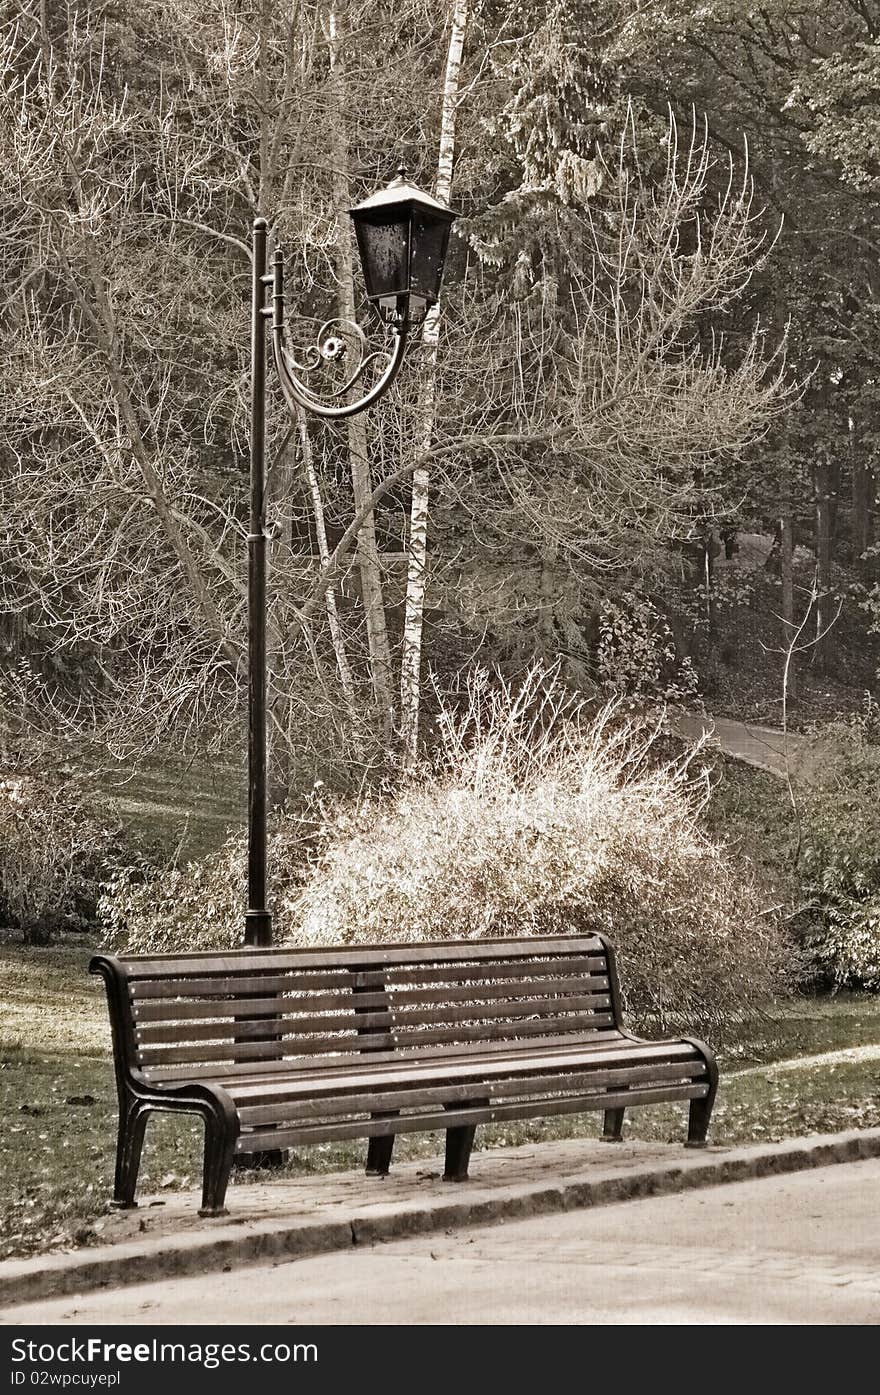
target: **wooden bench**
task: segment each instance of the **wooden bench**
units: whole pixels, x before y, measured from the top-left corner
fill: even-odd
[[[595,935],[313,949],[272,948],[213,953],[93,958],[89,970],[105,980],[113,1035],[119,1118],[114,1204],[133,1207],[145,1126],[151,1110],[199,1114],[206,1124],[201,1215],[221,1215],[234,1155],[368,1136],[367,1174],[388,1173],[395,1134],[417,1130],[446,1130],[446,1180],[465,1180],[476,1126],[486,1122],[602,1109],[605,1141],[620,1141],[625,1108],[665,1101],[689,1100],[688,1146],[704,1145],[717,1085],[713,1053],[697,1040],[644,1041],[624,1031],[612,947]]]

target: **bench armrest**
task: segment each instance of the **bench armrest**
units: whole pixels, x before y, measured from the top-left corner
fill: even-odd
[[[138,1068],[138,1058],[133,1019],[127,986],[127,976],[123,964],[116,956],[108,954],[96,954],[89,962],[89,974],[100,975],[104,979],[111,1028],[116,1078],[121,1100],[125,1083]]]

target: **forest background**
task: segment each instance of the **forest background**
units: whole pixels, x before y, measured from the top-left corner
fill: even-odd
[[[877,11],[862,0],[778,0],[755,11],[733,3],[320,3],[85,5],[9,4],[3,25],[1,270],[5,343],[0,414],[2,696],[7,828],[30,845],[6,875],[5,919],[26,929],[78,919],[44,862],[28,871],[40,801],[83,806],[80,782],[116,766],[133,783],[175,757],[243,769],[246,576],[248,227],[262,213],[289,250],[288,292],[306,343],[324,320],[363,312],[346,209],[402,165],[458,207],[441,313],[430,315],[396,388],[377,410],[339,429],[272,409],[268,490],[272,531],[270,629],[272,801],[311,829],[335,798],[368,799],[446,757],[448,722],[472,720],[487,682],[510,694],[559,684],[578,701],[623,697],[644,711],[657,702],[799,727],[819,722],[872,783],[880,611],[877,533]],[[816,850],[791,780],[788,828],[798,869]],[[110,848],[91,878],[101,887],[118,862],[141,869],[149,855]],[[859,863],[849,882],[868,885],[872,935],[876,868]],[[814,911],[829,867],[823,852],[804,903]]]
[[[272,387],[269,438],[272,873],[278,937],[295,943],[603,929],[619,947],[629,1020],[647,1030],[704,1028],[722,1053],[718,1137],[731,1139],[876,1124],[876,1057],[880,1048],[880,535],[878,509],[880,7],[872,0],[597,0],[103,0],[5,0],[0,17],[0,751],[0,1105],[14,1122],[1,1143],[0,1240],[4,1254],[97,1241],[111,1167],[114,1107],[105,1014],[84,969],[96,942],[122,949],[240,944],[244,893],[249,227],[262,214],[286,249],[291,338],[306,346],[324,321],[355,316],[381,341],[364,303],[346,209],[405,168],[458,209],[439,312],[431,314],[381,406],[339,428],[289,415]],[[676,708],[784,731],[775,772],[737,765],[677,737]],[[187,1187],[199,1140],[171,1126],[149,1143],[145,1187]],[[292,1167],[351,1166],[354,1155],[316,1148]],[[646,1138],[669,1137],[669,1117],[645,1122]]]

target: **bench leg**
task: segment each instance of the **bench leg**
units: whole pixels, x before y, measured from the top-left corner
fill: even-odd
[[[689,1109],[688,1137],[685,1146],[691,1148],[701,1148],[706,1146],[708,1131],[714,1099],[714,1091],[702,1098],[691,1099]]]
[[[114,1188],[112,1204],[116,1208],[131,1209],[136,1207],[135,1195],[145,1132],[149,1111],[132,1103],[126,1108],[120,1107]]]
[[[205,1120],[205,1137],[202,1203],[198,1214],[203,1217],[220,1216],[227,1214],[224,1202],[235,1153],[236,1135],[224,1128],[221,1121],[208,1116]]]
[[[369,1137],[365,1172],[367,1176],[385,1176],[389,1173],[395,1138],[395,1134]],[[376,1119],[398,1117],[399,1111],[375,1112],[370,1117]]]
[[[467,1180],[470,1156],[477,1126],[459,1126],[447,1129],[446,1136],[444,1181],[462,1182]]]
[[[618,1143],[624,1141],[622,1132],[625,1112],[624,1107],[604,1110],[603,1132],[600,1140],[607,1143]]]
[[[445,1166],[443,1181],[461,1182],[468,1180],[468,1172],[470,1156],[476,1132],[476,1125],[462,1125],[446,1129]],[[487,1098],[469,1102],[476,1106],[487,1107],[490,1102]],[[449,1105],[443,1107],[449,1109],[456,1107]]]
[[[705,1147],[712,1112],[718,1088],[718,1069],[714,1054],[704,1043],[695,1038],[684,1038],[690,1045],[694,1046],[705,1062],[708,1085],[708,1091],[704,1097],[692,1099],[689,1108],[688,1136],[685,1146],[695,1148]]]

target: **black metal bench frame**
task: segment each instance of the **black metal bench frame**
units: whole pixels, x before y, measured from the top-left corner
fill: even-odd
[[[719,1077],[712,1050],[692,1037],[654,1043],[632,1035],[623,1028],[614,950],[602,935],[593,935],[315,949],[254,949],[212,954],[119,957],[97,954],[88,966],[106,982],[120,1113],[113,1204],[133,1207],[144,1134],[150,1114],[158,1110],[199,1115],[206,1125],[201,1215],[221,1216],[234,1155],[352,1137],[368,1137],[367,1174],[387,1174],[396,1133],[444,1128],[446,1132],[445,1180],[465,1181],[476,1127],[483,1122],[602,1109],[604,1141],[620,1141],[626,1108],[663,1101],[689,1101],[688,1147],[704,1147]]]

